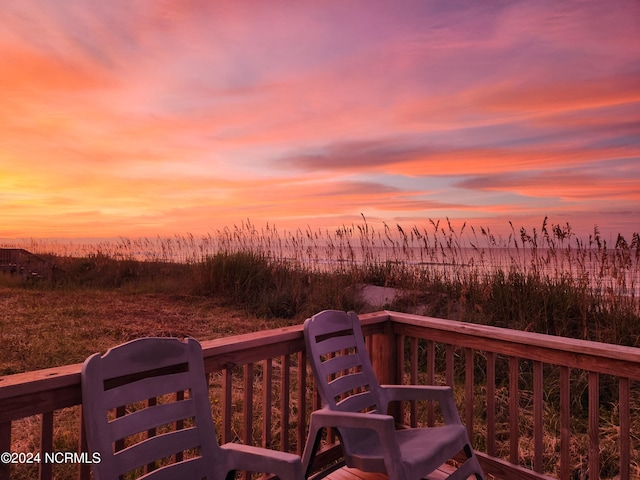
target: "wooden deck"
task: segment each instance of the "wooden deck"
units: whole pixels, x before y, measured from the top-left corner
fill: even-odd
[[[378,473],[370,473],[351,468],[345,466],[329,474],[325,478],[329,480],[388,480],[388,476],[386,474]],[[445,466],[444,466],[426,477],[425,480],[445,480],[454,470],[453,468],[449,469]]]
[[[482,428],[484,450],[476,452],[487,475],[497,479],[540,480],[583,478],[598,480],[605,461],[619,469],[611,474],[621,480],[640,479],[635,453],[640,445],[630,430],[639,417],[631,403],[640,387],[640,349],[544,335],[395,312],[382,311],[361,315],[361,322],[380,382],[387,384],[449,384],[464,393],[464,421],[473,439],[475,428]],[[273,450],[303,452],[310,412],[320,406],[309,371],[298,367],[306,362],[302,325],[203,341],[203,357],[212,395],[218,400],[211,406],[220,424],[220,441],[270,445]],[[19,451],[23,445],[40,445],[39,453],[53,452],[63,432],[70,431],[64,445],[77,440],[81,452],[87,452],[83,429],[72,432],[71,421],[81,427],[80,409],[75,407],[81,405],[80,364],[76,364],[0,377],[0,451]],[[91,480],[91,465],[41,464],[38,473],[21,469],[30,467],[0,462],[0,480],[18,478]],[[571,390],[579,387],[584,394],[580,421],[586,423],[588,431],[575,434]],[[342,469],[329,474],[331,480],[388,480],[383,476]],[[552,420],[558,424],[558,446],[553,453],[544,450],[545,422]],[[402,405],[401,417],[427,425],[431,411],[413,411],[413,405]],[[612,426],[618,431],[618,443],[608,442],[613,453],[601,454],[601,435]],[[600,408],[603,397],[616,406],[616,415],[601,417]],[[327,454],[318,468],[330,468],[340,455]],[[19,422],[34,417],[34,429],[25,429]],[[531,420],[532,428],[520,425],[523,414]],[[263,415],[255,415],[255,404],[263,405]],[[444,479],[442,472],[428,476],[429,480]],[[530,449],[519,448],[523,441],[532,444]],[[326,448],[339,447],[334,438]],[[544,471],[549,463],[555,466],[551,472]]]
[[[19,274],[26,278],[41,277],[45,277],[51,274],[51,265],[44,259],[24,249],[18,248],[0,248],[0,273]]]

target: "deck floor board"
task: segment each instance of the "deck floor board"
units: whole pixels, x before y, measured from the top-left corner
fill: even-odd
[[[388,480],[388,475],[381,473],[375,473],[363,472],[359,470],[345,466],[327,475],[326,479],[331,480]],[[453,469],[449,469],[445,466],[425,477],[425,480],[444,480],[452,473]]]

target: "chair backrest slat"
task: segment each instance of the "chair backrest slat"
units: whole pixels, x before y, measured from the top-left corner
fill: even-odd
[[[319,355],[326,355],[330,353],[339,352],[345,350],[352,349],[356,347],[356,341],[352,332],[350,334],[342,336],[333,337],[328,339],[322,340],[317,342],[317,351]]]
[[[130,470],[132,466],[135,468],[148,464],[158,459],[168,457],[177,453],[194,448],[199,448],[201,445],[201,440],[197,430],[193,427],[180,430],[174,431],[161,435],[150,437],[134,445],[114,454],[116,461],[126,468],[118,473],[123,474]]]
[[[357,355],[350,354],[346,355],[342,355],[334,357],[323,362],[320,368],[325,376],[329,376],[345,370],[354,369],[361,367],[360,357]]]
[[[178,373],[159,377],[155,377],[143,379],[132,383],[113,388],[104,392],[104,400],[106,408],[115,408],[127,404],[145,400],[151,398],[186,390],[189,388],[192,381],[190,375],[183,373]]]
[[[196,413],[191,399],[184,399],[186,400],[152,406],[115,419],[109,423],[112,438],[119,439],[178,421],[194,417]]]
[[[370,392],[363,392],[354,394],[337,403],[337,410],[348,412],[359,412],[382,413],[387,413],[379,411],[379,406],[375,403],[375,399]]]
[[[329,383],[329,390],[332,394],[334,398],[340,395],[360,393],[361,390],[369,390],[368,378],[363,372],[342,375]]]

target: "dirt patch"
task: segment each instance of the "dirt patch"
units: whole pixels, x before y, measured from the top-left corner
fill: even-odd
[[[405,295],[408,291],[391,287],[386,287],[367,284],[360,284],[356,286],[360,300],[368,307],[377,310],[382,310],[392,305],[400,296]]]

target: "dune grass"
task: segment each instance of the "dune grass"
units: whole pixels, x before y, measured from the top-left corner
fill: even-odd
[[[404,293],[389,307],[453,319],[570,337],[636,346],[640,335],[640,236],[636,232],[629,241],[619,235],[612,246],[602,237],[597,227],[587,239],[575,237],[570,225],[549,225],[546,218],[538,229],[511,228],[507,238],[496,236],[488,229],[464,225],[458,231],[447,221],[429,221],[425,226],[372,228],[363,216],[363,222],[330,231],[315,231],[309,228],[282,232],[270,225],[259,229],[248,221],[200,238],[189,235],[150,239],[122,239],[90,246],[30,241],[30,249],[47,256],[56,267],[55,277],[33,288],[67,289],[92,288],[147,293],[175,293],[211,297],[265,318],[302,319],[324,308],[362,309],[353,286],[366,283],[397,288]]]
[[[17,276],[0,275],[0,336],[14,348],[0,350],[0,375],[82,361],[89,354],[139,336],[152,335],[193,336],[201,340],[301,322],[306,317],[328,307],[363,312],[368,308],[356,293],[361,283],[397,288],[401,294],[386,308],[457,320],[638,347],[640,340],[640,239],[637,233],[628,240],[619,235],[613,245],[603,239],[596,227],[587,239],[576,238],[569,225],[548,225],[545,218],[538,230],[515,229],[505,238],[495,236],[488,229],[465,226],[456,231],[448,221],[429,221],[425,226],[372,228],[363,217],[363,223],[325,232],[303,229],[284,233],[271,226],[259,229],[248,222],[199,238],[188,234],[167,239],[127,239],[82,246],[43,242],[22,246],[42,255],[56,267],[50,279],[23,279]],[[572,396],[575,400],[576,449],[587,443],[580,402],[584,380],[572,383]],[[611,448],[615,449],[615,431],[603,433],[602,448],[607,453],[610,432]],[[544,444],[551,450],[558,448],[551,424]],[[524,375],[521,390],[525,397],[529,387]],[[552,399],[555,386],[550,385],[546,394]],[[640,408],[635,393],[631,408]],[[611,409],[602,415],[615,415],[615,403]]]

